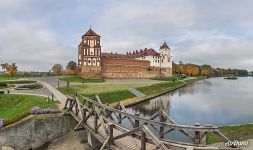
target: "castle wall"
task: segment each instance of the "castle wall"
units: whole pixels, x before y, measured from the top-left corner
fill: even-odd
[[[99,79],[101,78],[101,66],[82,66],[81,70],[79,74],[80,77],[84,78]]]
[[[154,67],[150,67],[150,62],[148,61],[138,60],[134,59],[122,58],[102,58],[101,75],[104,78],[110,79],[113,78],[119,78],[123,79],[130,78],[149,78],[163,76],[169,76],[170,70],[162,69]]]

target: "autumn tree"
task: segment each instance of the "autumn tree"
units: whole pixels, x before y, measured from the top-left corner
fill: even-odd
[[[7,72],[13,77],[16,72],[17,74],[17,68],[18,68],[15,63],[11,63],[13,64],[4,64],[7,66],[4,66],[6,71]]]
[[[52,67],[52,71],[53,75],[61,75],[63,73],[63,69],[62,65],[58,64],[56,64]]]
[[[2,70],[5,72],[8,65],[8,63],[3,63],[5,64],[1,64]]]
[[[199,71],[199,66],[194,64],[185,64],[184,66],[185,74],[192,76],[196,76],[199,75],[200,69]]]

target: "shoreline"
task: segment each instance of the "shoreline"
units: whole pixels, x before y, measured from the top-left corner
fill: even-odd
[[[164,92],[151,96],[141,99],[141,100],[126,104],[125,106],[126,108],[129,107],[142,103],[150,100],[160,96],[174,91],[181,88],[194,83],[201,80],[205,79],[207,78],[202,78],[204,79],[197,79],[194,81],[187,83],[185,83],[181,85],[180,86],[169,90],[165,92]]]

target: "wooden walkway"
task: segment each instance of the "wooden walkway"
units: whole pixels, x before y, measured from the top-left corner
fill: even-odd
[[[75,130],[80,130],[85,129],[88,134],[88,140],[90,144],[94,146],[94,142],[91,141],[93,137],[101,143],[95,146],[100,149],[119,149],[134,150],[138,149],[143,150],[149,149],[148,150],[158,149],[165,150],[171,149],[186,150],[206,150],[221,149],[218,147],[210,147],[205,144],[205,135],[209,132],[214,133],[226,141],[228,140],[224,135],[220,133],[218,127],[210,125],[202,126],[198,124],[191,126],[179,125],[171,118],[161,109],[156,113],[149,119],[145,119],[140,117],[136,114],[136,115],[129,114],[121,103],[119,103],[113,108],[106,105],[102,104],[98,96],[93,100],[82,96],[78,96],[83,98],[87,103],[81,105],[77,97],[67,99],[65,107],[67,109],[66,113],[70,113],[78,122],[78,124],[75,128]],[[183,143],[179,142],[171,141],[165,138],[165,135],[175,130],[178,130],[184,134],[193,141],[193,144],[189,143]],[[121,122],[126,119],[131,125],[131,127],[125,125]],[[159,133],[159,137],[156,137],[150,129],[151,128]],[[225,149],[238,149],[236,148],[229,148],[229,147]]]

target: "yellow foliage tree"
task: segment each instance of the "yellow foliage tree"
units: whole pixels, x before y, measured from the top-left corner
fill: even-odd
[[[18,68],[15,63],[11,63],[13,64],[6,64],[5,69],[9,74],[13,77],[16,72],[17,72],[17,68]]]
[[[199,74],[200,70],[199,71],[199,66],[194,64],[185,64],[184,69],[185,67],[185,74],[192,76],[195,76]]]

